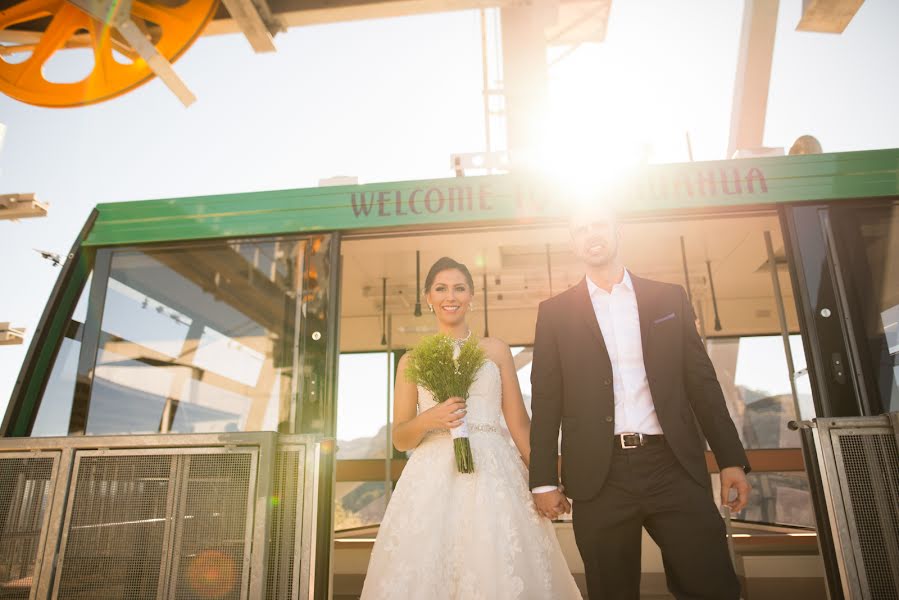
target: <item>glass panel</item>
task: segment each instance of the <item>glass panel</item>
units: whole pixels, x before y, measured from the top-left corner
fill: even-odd
[[[511,347],[511,351],[513,356],[513,361],[516,368],[517,376],[524,404],[529,417],[531,417],[531,382],[530,380],[533,357],[533,349],[530,347]],[[561,452],[561,430],[558,437],[558,444],[559,452]],[[504,427],[506,422],[501,417]],[[563,515],[562,520],[566,519]]]
[[[226,242],[161,249],[117,251],[112,256],[87,422],[88,434],[242,431],[271,430],[290,431],[296,394],[305,381],[295,381],[301,355],[293,349],[310,346],[299,342],[301,313],[323,315],[318,292],[303,293],[307,280],[303,276],[309,242],[302,240],[264,239]],[[315,368],[306,368],[305,379],[316,379]],[[325,343],[322,332],[315,342]]]
[[[337,482],[335,493],[335,530],[343,530],[366,526],[380,524],[387,506],[386,484],[382,482]]]
[[[734,519],[763,523],[798,526],[810,528],[816,528],[807,475],[803,472],[772,472],[770,473],[749,473],[748,479],[752,489],[747,507],[739,513],[732,515]],[[711,479],[715,499],[717,503],[720,495],[720,483],[718,474],[712,474]]]
[[[67,326],[66,331],[42,396],[30,435],[35,437],[48,436],[67,436],[75,387],[83,324],[87,313],[87,307],[92,278],[92,275],[87,278],[78,303]]]
[[[529,416],[531,416],[531,383],[530,379],[533,356],[532,348],[528,347],[512,347],[511,350],[525,407]]]
[[[341,354],[339,359],[337,419],[338,460],[357,459],[386,458],[387,413],[390,400],[387,389],[388,381],[393,381],[393,361],[388,365],[387,353],[383,352]]]
[[[795,433],[788,430],[787,423],[797,418],[784,351],[782,337],[778,335],[731,338],[712,338],[707,340],[707,347],[714,366],[732,417],[745,448],[757,448],[799,447],[799,440]],[[789,340],[796,370],[805,368],[805,362],[802,341],[800,335],[792,335]]]
[[[865,334],[877,391],[879,392],[881,412],[891,412],[899,410],[899,204],[857,209],[856,214],[861,241],[867,264],[853,264],[853,276],[861,279],[856,287],[861,297]]]
[[[797,393],[799,407],[801,412],[800,417],[804,419],[808,419],[815,414],[814,398],[811,386],[811,376],[807,368],[797,372],[795,378],[795,382]]]

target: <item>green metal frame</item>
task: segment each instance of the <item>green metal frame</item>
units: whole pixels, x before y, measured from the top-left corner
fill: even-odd
[[[98,246],[290,233],[502,222],[525,222],[564,218],[567,207],[562,190],[574,187],[563,182],[518,175],[485,176],[278,191],[102,204],[98,206],[99,217],[84,245]],[[631,176],[626,203],[618,208],[627,215],[690,210],[724,210],[807,201],[828,201],[889,196],[899,194],[899,149],[843,153],[648,166]]]
[[[1,437],[19,437],[27,434],[35,414],[34,408],[45,387],[72,313],[77,305],[82,290],[92,270],[94,253],[92,249],[83,247],[83,242],[98,216],[98,212],[94,209],[79,234],[63,266],[28,350],[13,391],[0,431]]]
[[[523,223],[562,220],[568,207],[564,190],[579,191],[569,183],[520,175],[484,176],[346,186],[100,204],[92,214],[75,243],[45,310],[13,393],[0,436],[26,436],[35,403],[44,386],[67,321],[92,266],[93,254],[98,247],[236,237],[361,230],[429,228],[457,224]],[[692,212],[728,212],[802,202],[843,201],[899,195],[899,148],[869,151],[648,166],[628,178],[627,202],[618,208],[627,216],[658,215]]]

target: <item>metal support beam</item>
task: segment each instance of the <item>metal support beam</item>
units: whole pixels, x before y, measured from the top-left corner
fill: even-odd
[[[612,0],[565,0],[559,2],[558,11],[558,17],[553,27],[547,29],[546,33],[547,41],[550,46],[579,46],[584,43],[601,43],[605,41]]]
[[[726,158],[732,158],[736,150],[755,149],[763,147],[764,131],[779,4],[779,0],[744,0],[743,20],[733,99],[730,133]]]
[[[47,215],[49,205],[36,199],[33,193],[27,194],[6,194],[0,195],[0,220],[14,220],[24,218],[43,217]]]
[[[523,4],[526,0],[318,0],[268,0],[267,4],[279,22],[288,28],[302,26],[407,16],[496,7]],[[236,33],[242,31],[234,18],[215,18],[203,32],[203,36]],[[0,42],[9,33],[0,31]]]
[[[274,34],[285,30],[284,25],[274,16],[265,0],[259,0],[255,2],[251,0],[222,0],[231,16],[244,34],[256,53],[272,52],[276,51],[273,39]]]
[[[832,33],[839,34],[843,32],[865,0],[803,0],[802,7],[802,16],[796,28],[797,31],[809,32]]]
[[[160,53],[143,32],[131,18],[131,0],[66,0],[103,25],[110,25],[118,31],[128,44],[147,64],[154,73],[187,108],[197,99],[175,72],[170,62]]]
[[[11,328],[8,322],[0,322],[0,345],[19,345],[23,343],[25,330],[24,328]]]
[[[546,104],[548,71],[546,56],[547,49],[545,28],[554,18],[555,6],[551,0],[536,0],[531,5],[501,8],[503,69],[507,135],[507,146],[513,166],[520,166],[535,148],[539,140],[540,119]]]

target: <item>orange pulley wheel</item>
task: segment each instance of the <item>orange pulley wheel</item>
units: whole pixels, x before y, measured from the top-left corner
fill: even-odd
[[[110,24],[115,22],[111,14],[104,24],[66,0],[0,0],[0,92],[28,104],[47,107],[75,107],[99,102],[116,97],[150,80],[154,75],[146,61],[137,54]],[[216,12],[219,0],[131,0],[130,18],[162,57],[172,63],[193,43]],[[86,77],[76,82],[56,82],[46,79],[45,64],[56,52],[72,48],[88,48],[92,50],[93,65]]]

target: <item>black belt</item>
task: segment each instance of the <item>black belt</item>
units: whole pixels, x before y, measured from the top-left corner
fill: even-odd
[[[649,445],[660,444],[664,442],[664,436],[660,434],[626,433],[614,435],[615,441],[615,448],[624,450],[633,449]]]

